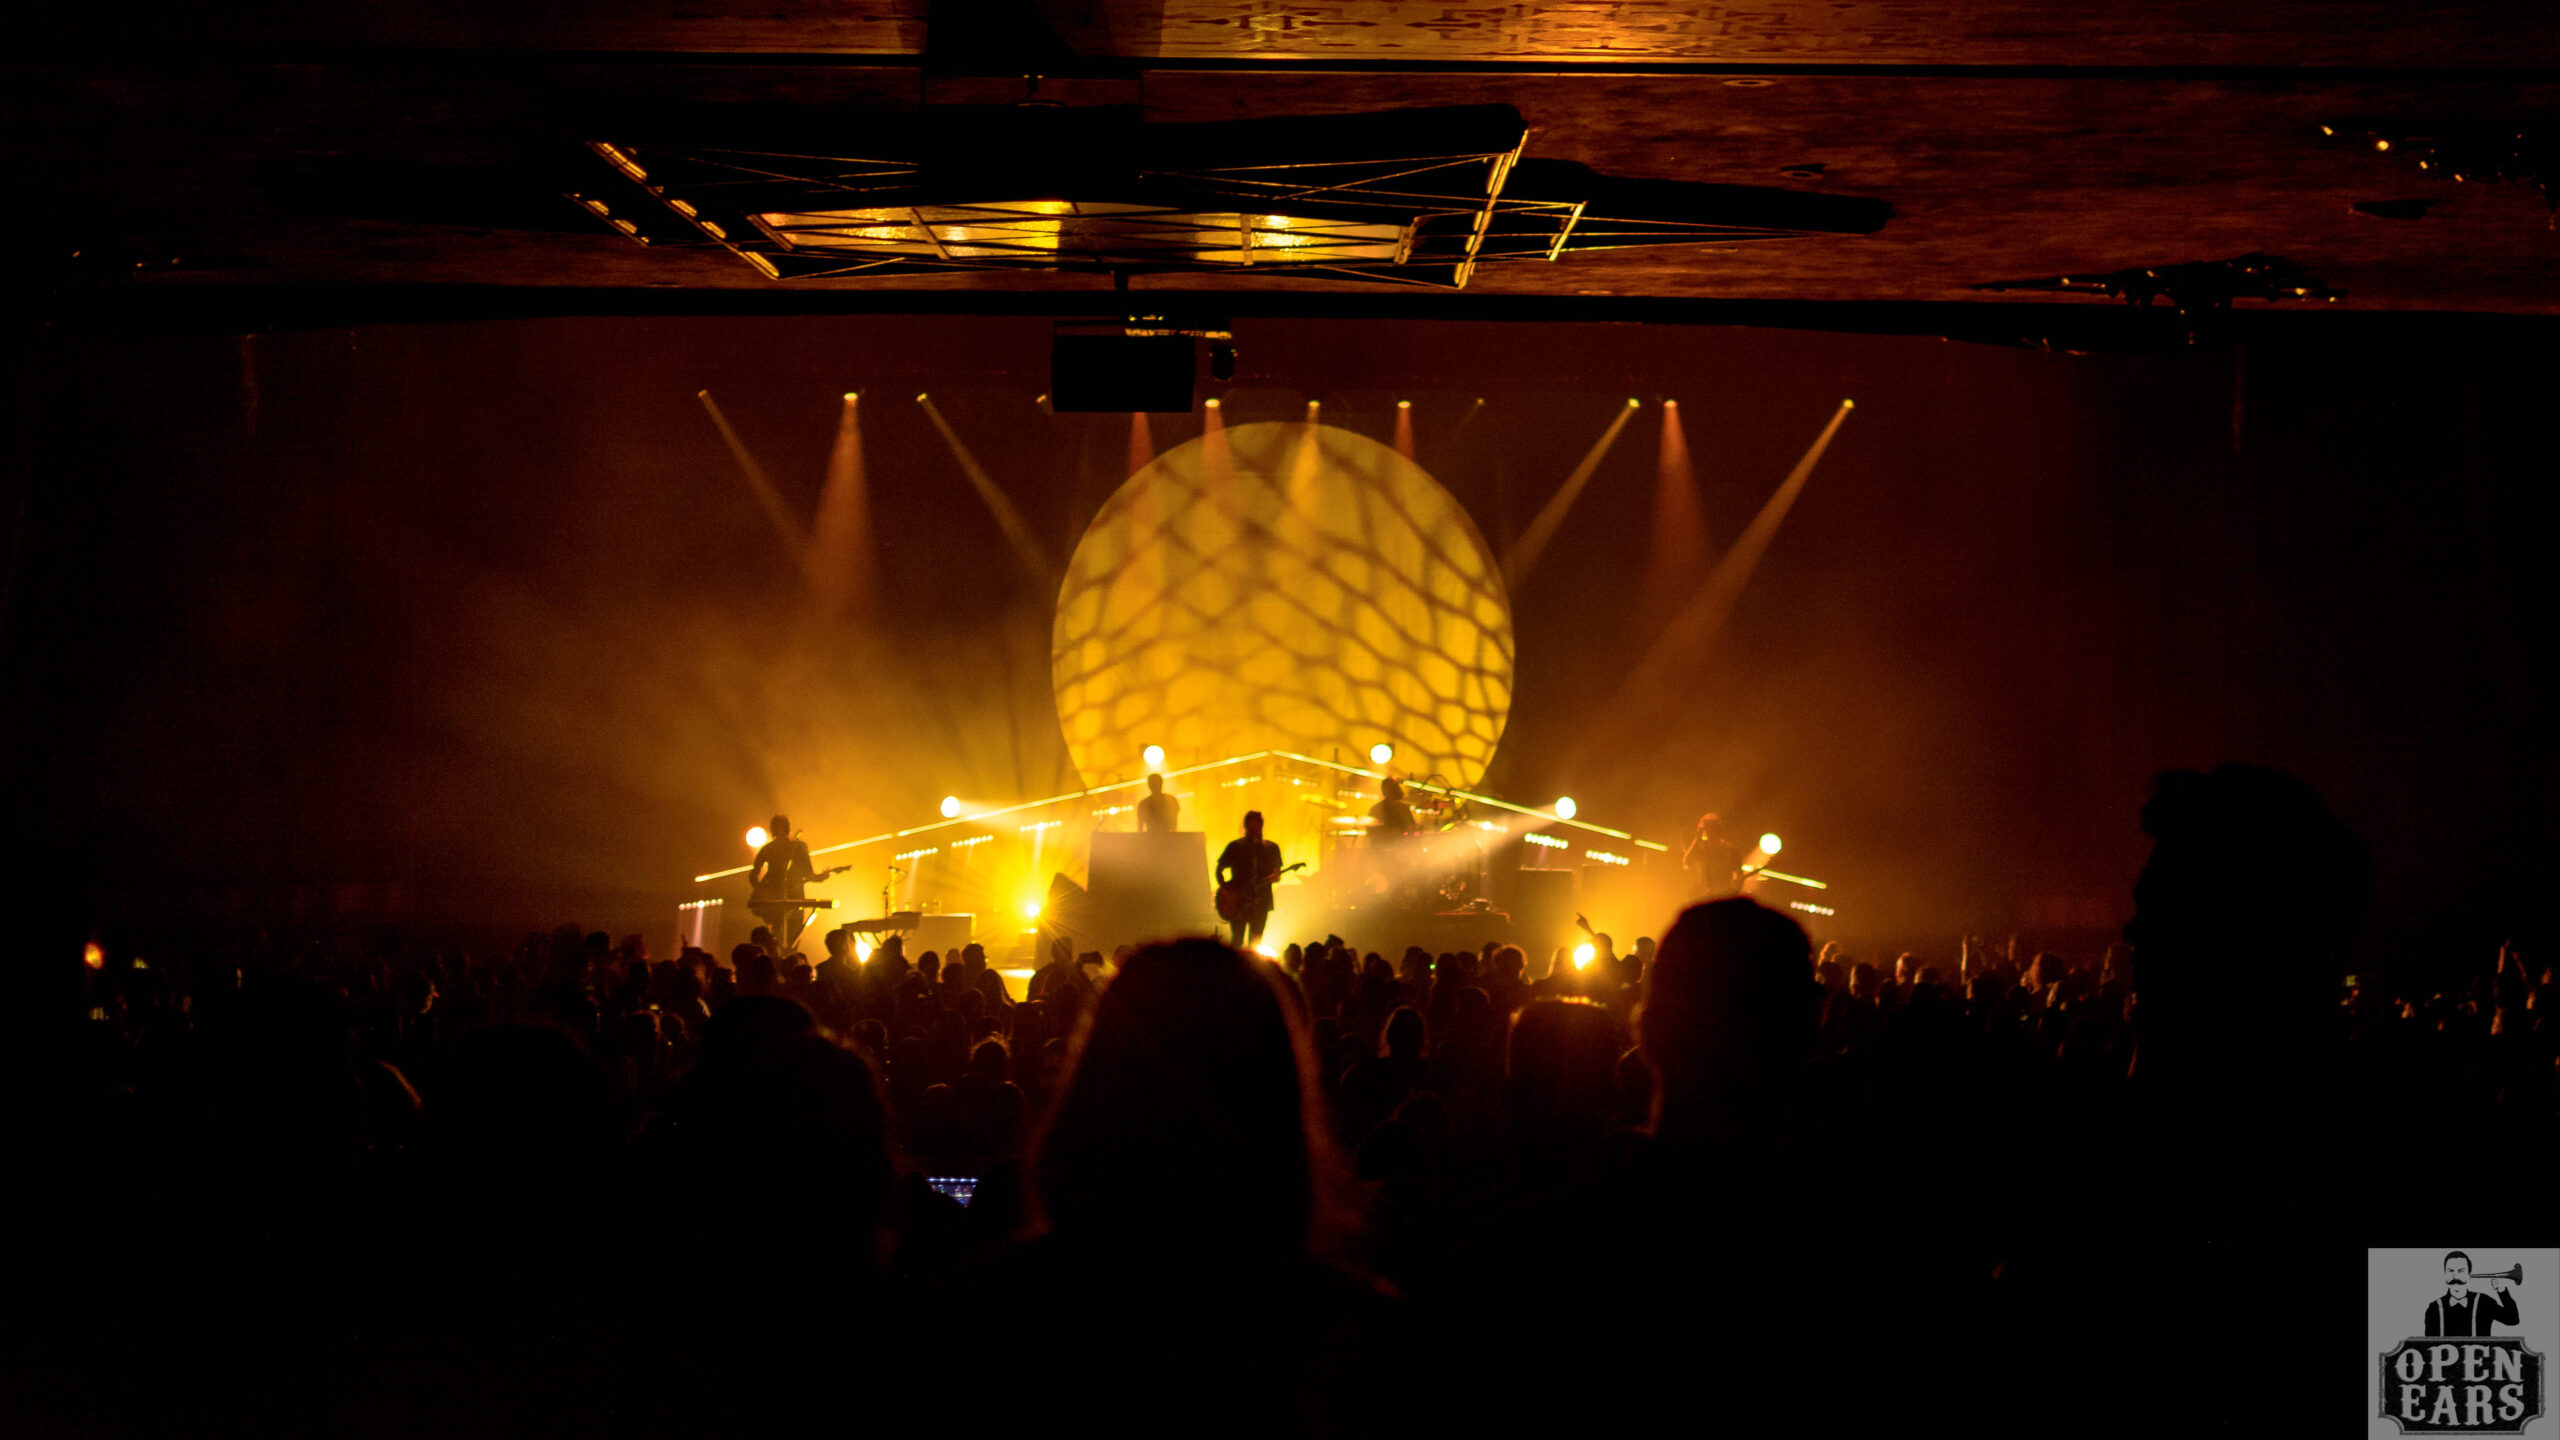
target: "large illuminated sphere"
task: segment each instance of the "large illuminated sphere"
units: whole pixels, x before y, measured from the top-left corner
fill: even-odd
[[[1075,551],[1062,586],[1053,633],[1053,674],[1061,722],[1072,759],[1088,785],[1113,782],[1139,772],[1139,745],[1150,738],[1199,761],[1276,748],[1353,761],[1383,736],[1411,775],[1438,773],[1462,788],[1479,782],[1505,727],[1513,684],[1513,641],[1507,596],[1494,558],[1466,512],[1428,473],[1387,446],[1337,427],[1273,421],[1227,427],[1166,451],[1125,483],[1100,510]]]

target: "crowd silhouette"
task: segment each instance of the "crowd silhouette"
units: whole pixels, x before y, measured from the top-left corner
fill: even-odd
[[[2459,983],[2408,995],[2342,983],[2371,881],[2355,838],[2291,776],[2237,766],[2164,778],[2143,819],[2156,844],[2123,946],[2075,957],[1968,939],[1930,956],[1815,950],[1793,920],[1743,897],[1712,901],[1587,966],[1505,945],[1385,956],[1319,940],[1267,961],[1200,938],[1104,957],[1057,944],[1017,999],[978,947],[910,956],[894,940],[860,960],[838,932],[816,962],[755,946],[654,958],[642,942],[563,926],[500,955],[250,941],[100,957],[20,1011],[22,1159],[49,1218],[21,1247],[7,1403],[26,1433],[692,1434],[779,1430],[807,1415],[988,1430],[1075,1423],[1292,1434],[1582,1426],[1654,1403],[1701,1422],[1779,1409],[1819,1431],[1863,1413],[2028,1428],[2090,1413],[2243,1426],[2257,1401],[2158,1388],[2206,1270],[2321,1220],[2323,1186],[2361,1182],[2368,1137],[2445,1121],[2547,1145],[2560,1118],[2560,996],[2548,958],[2502,946]]]

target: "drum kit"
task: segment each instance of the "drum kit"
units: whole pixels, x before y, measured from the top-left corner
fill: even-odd
[[[1334,815],[1321,825],[1338,887],[1348,890],[1345,901],[1419,901],[1434,908],[1465,905],[1485,895],[1485,849],[1482,837],[1464,825],[1465,802],[1427,789],[1418,782],[1407,782],[1408,803],[1415,815],[1418,829],[1402,834],[1387,834],[1384,822],[1367,815]]]

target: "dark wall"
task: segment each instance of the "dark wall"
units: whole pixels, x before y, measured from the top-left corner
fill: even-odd
[[[1070,787],[1045,679],[1051,577],[1025,574],[911,397],[926,389],[1060,560],[1126,465],[1126,417],[1045,415],[1046,322],[954,319],[532,321],[213,338],[50,330],[29,341],[28,506],[5,627],[12,788],[28,832],[68,856],[57,893],[132,911],[657,917],[695,871],[743,859],[736,832],[780,804],[830,835],[917,821],[943,792],[1012,799]],[[1837,882],[1858,934],[1883,939],[2050,923],[2113,924],[2144,851],[2134,814],[2155,770],[2251,758],[2304,773],[2371,839],[2384,866],[2386,930],[2452,917],[2485,934],[2513,921],[2541,868],[2551,772],[2538,735],[2550,637],[2525,581],[2551,361],[2482,345],[2464,325],[2303,328],[2298,341],[2160,357],[2068,357],[1900,339],[1661,327],[1262,321],[1244,324],[1231,419],[1290,416],[1319,394],[1327,421],[1387,437],[1396,397],[1414,399],[1419,452],[1499,546],[1528,521],[1628,396],[1679,398],[1715,545],[1730,543],[1844,395],[1859,402],[1712,648],[1680,668],[1675,721],[1594,750],[1660,614],[1640,607],[1660,420],[1648,402],[1515,599],[1519,697],[1491,786],[1526,800],[1573,792],[1591,816],[1672,842],[1703,809],[1786,835],[1794,865]],[[800,513],[814,509],[843,390],[859,388],[887,599],[880,625],[854,631],[816,621],[695,393],[707,386]],[[1196,417],[1157,417],[1160,447],[1197,434]]]

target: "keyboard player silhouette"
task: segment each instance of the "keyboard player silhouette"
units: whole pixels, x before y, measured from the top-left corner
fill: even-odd
[[[750,910],[773,930],[783,955],[792,953],[812,911],[831,907],[832,901],[809,899],[804,887],[838,873],[841,868],[815,872],[807,844],[792,834],[788,816],[772,816],[769,841],[759,849],[750,870]]]

